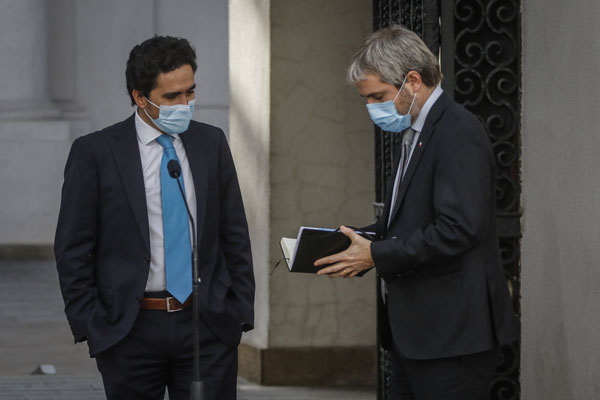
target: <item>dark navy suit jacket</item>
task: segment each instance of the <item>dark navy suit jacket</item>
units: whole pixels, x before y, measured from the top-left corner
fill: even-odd
[[[362,229],[375,231],[380,239],[371,244],[371,251],[377,272],[387,283],[387,309],[395,347],[406,357],[414,359],[434,359],[469,354],[488,350],[517,339],[516,317],[512,306],[500,257],[496,223],[495,162],[489,139],[476,117],[457,104],[447,94],[441,94],[430,110],[398,192],[396,209],[388,228],[387,223],[390,214],[391,186],[388,192],[382,217],[374,225]]]
[[[90,354],[94,355],[110,347],[127,335],[136,319],[148,277],[151,253],[144,182],[134,120],[133,117],[97,132],[79,138],[73,143],[65,169],[61,206],[55,241],[55,252],[60,284],[65,304],[65,311],[76,342],[88,340]],[[201,283],[199,301],[201,316],[219,339],[229,347],[239,344],[242,331],[253,327],[254,282],[251,250],[246,219],[234,164],[224,133],[216,127],[192,121],[187,131],[181,134],[193,177],[197,204],[197,232]]]

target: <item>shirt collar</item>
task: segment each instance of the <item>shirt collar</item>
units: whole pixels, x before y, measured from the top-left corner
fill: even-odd
[[[148,145],[157,139],[163,133],[158,130],[153,126],[144,121],[139,114],[139,112],[144,112],[137,108],[136,107],[135,118],[135,124],[138,140],[144,145]],[[181,140],[180,135],[169,135],[175,140]]]
[[[419,113],[415,121],[411,124],[411,128],[416,132],[421,132],[423,128],[425,121],[430,110],[433,105],[441,95],[443,91],[440,85],[438,84],[433,91],[429,97],[426,101]]]

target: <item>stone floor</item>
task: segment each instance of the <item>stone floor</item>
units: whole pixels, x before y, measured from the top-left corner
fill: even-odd
[[[68,400],[87,400],[104,399],[103,386],[93,360],[89,358],[86,345],[74,345],[63,310],[54,261],[0,261],[0,346],[0,400]],[[375,400],[375,388],[269,387],[261,386],[239,379],[238,384],[238,400],[264,400],[271,399],[294,400],[310,399],[329,400]],[[56,370],[56,375],[31,375],[41,364],[52,364]]]
[[[97,376],[20,376],[16,377],[0,377],[0,399],[5,400],[100,400],[105,398],[101,379]],[[376,396],[372,390],[360,388],[350,389],[302,387],[266,387],[239,380],[238,385],[238,400],[374,400]]]

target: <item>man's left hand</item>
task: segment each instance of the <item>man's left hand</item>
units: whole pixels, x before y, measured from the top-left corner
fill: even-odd
[[[327,275],[331,277],[353,277],[361,272],[369,269],[374,266],[370,248],[371,241],[362,237],[349,228],[341,226],[339,230],[351,240],[350,246],[342,252],[319,259],[313,264],[318,267],[325,265],[330,265],[317,271],[317,275]]]

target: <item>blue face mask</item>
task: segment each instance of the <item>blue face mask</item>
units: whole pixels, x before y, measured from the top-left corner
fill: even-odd
[[[148,99],[148,102],[158,108],[159,108],[159,118],[153,119],[144,108],[145,113],[162,132],[169,134],[179,134],[185,132],[189,126],[195,106],[195,99],[188,102],[188,105],[180,104],[167,106],[165,105],[157,106]]]
[[[414,96],[407,114],[399,114],[396,108],[395,103],[396,100],[403,88],[406,80],[406,76],[400,89],[393,100],[380,103],[367,104],[366,106],[372,121],[384,131],[391,132],[401,132],[410,127],[411,123],[411,119],[410,112],[415,101],[416,97],[416,92]]]

